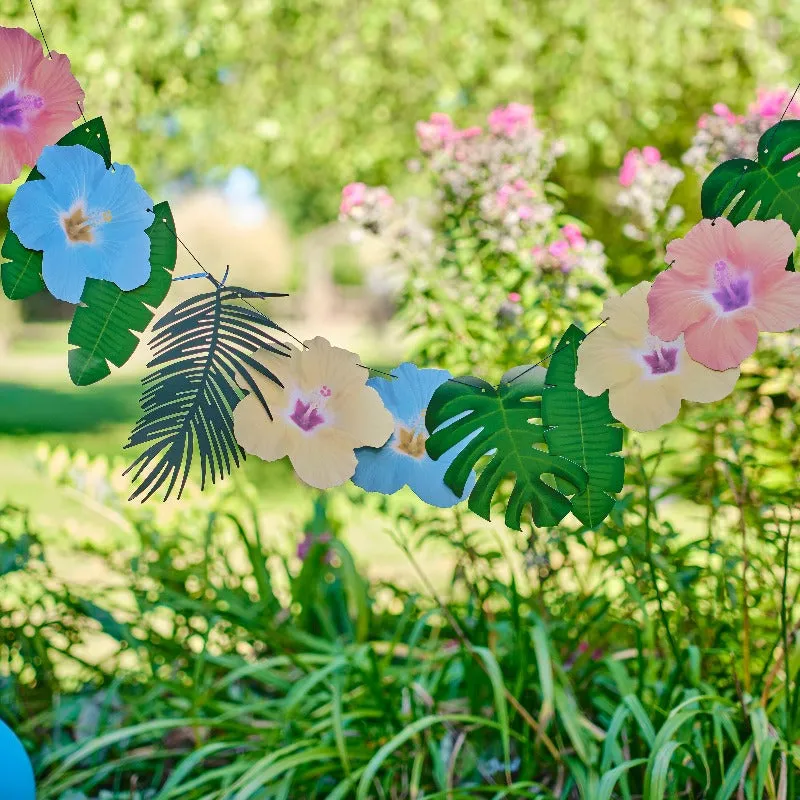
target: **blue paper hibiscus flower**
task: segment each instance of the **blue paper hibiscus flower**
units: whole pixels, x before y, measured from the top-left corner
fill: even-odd
[[[150,240],[145,231],[154,222],[153,201],[136,182],[133,170],[128,166],[114,164],[114,171],[108,170],[102,157],[83,146],[53,146],[45,147],[36,166],[45,179],[26,182],[18,189],[8,208],[10,228],[26,248],[43,252],[42,275],[46,287],[55,298],[72,303],[79,303],[87,277],[110,281],[125,292],[146,284],[150,274]]]
[[[458,497],[444,482],[444,474],[457,455],[479,431],[475,432],[435,461],[425,451],[425,442],[428,436],[424,420],[428,404],[437,388],[452,377],[448,371],[439,369],[420,369],[407,361],[394,370],[395,379],[371,378],[366,383],[378,392],[386,408],[395,419],[395,430],[389,440],[380,448],[363,447],[354,450],[358,463],[351,482],[368,491],[393,494],[407,484],[418,497],[428,504],[442,508],[453,506],[469,495],[476,482],[476,474],[471,472],[462,496]]]

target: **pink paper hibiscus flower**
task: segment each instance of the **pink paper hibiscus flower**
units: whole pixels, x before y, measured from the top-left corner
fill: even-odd
[[[723,217],[713,220],[703,219],[684,238],[671,241],[666,248],[667,260],[673,265],[657,276],[648,297],[650,333],[664,340],[673,340],[683,333],[687,352],[692,359],[714,370],[724,370],[738,366],[756,350],[759,331],[778,332],[789,331],[800,325],[800,274],[787,272],[785,266],[795,247],[795,238],[788,224],[782,220],[745,221],[736,226]]]
[[[84,97],[84,92],[70,71],[70,62],[67,56],[54,52],[51,59],[45,57],[40,42],[21,28],[0,28],[0,184],[10,183],[18,178],[24,165],[34,166],[44,147],[55,143],[71,130],[72,122],[82,115],[78,104]]]

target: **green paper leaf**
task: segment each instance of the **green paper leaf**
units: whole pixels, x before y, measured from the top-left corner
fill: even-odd
[[[41,275],[42,263],[42,252],[30,250],[24,247],[14,233],[9,230],[6,234],[2,249],[0,253],[7,261],[0,266],[0,279],[4,293],[10,300],[17,300],[29,297],[46,288]],[[111,167],[110,145],[106,129],[102,118],[98,117],[80,125],[65,135],[56,145],[63,146],[82,145],[104,157],[107,168]],[[34,167],[26,181],[40,180],[44,177]]]
[[[497,389],[482,380],[471,377],[443,383],[436,391],[427,407],[426,426],[431,435],[426,442],[427,453],[435,460],[467,437],[474,435],[446,471],[443,481],[460,497],[471,472],[479,458],[494,450],[491,460],[481,472],[469,498],[468,508],[489,522],[491,501],[503,477],[514,474],[515,483],[505,514],[505,525],[521,531],[521,517],[524,506],[531,505],[533,523],[538,526],[554,526],[570,512],[570,501],[541,478],[544,474],[565,480],[577,493],[585,489],[589,478],[583,468],[574,462],[545,450],[544,426],[533,421],[541,416],[541,400],[546,372],[541,366],[525,371],[518,367],[505,374]]]
[[[0,268],[0,277],[4,294],[11,300],[19,300],[35,294],[45,288],[41,273],[42,269],[42,252],[29,250],[23,246],[14,232],[9,230],[6,234],[0,254],[9,261],[4,262]]]
[[[704,182],[701,193],[702,214],[706,218],[725,216],[735,225],[750,218],[761,220],[781,218],[789,225],[796,236],[800,229],[800,153],[784,161],[787,156],[800,150],[800,120],[781,121],[761,135],[758,146],[758,162],[747,159],[733,159],[722,163],[711,172]],[[788,268],[793,271],[793,260],[790,256]]]
[[[90,385],[108,376],[111,372],[109,363],[121,368],[130,358],[141,340],[132,331],[143,332],[168,294],[177,257],[177,243],[173,218],[167,202],[154,206],[155,221],[147,231],[151,243],[150,262],[152,270],[147,283],[133,291],[122,291],[112,282],[88,278],[69,331],[68,342],[78,347],[69,351],[68,358],[70,376],[75,385]]]
[[[550,452],[567,458],[580,464],[589,475],[587,487],[571,499],[572,511],[575,517],[587,527],[594,528],[604,520],[616,503],[610,493],[621,491],[624,483],[624,458],[610,454],[621,451],[623,439],[623,429],[609,426],[617,421],[609,411],[608,391],[597,397],[588,396],[574,386],[578,360],[577,350],[586,335],[576,325],[571,325],[564,335],[550,360],[542,402],[542,419],[546,428],[544,436]]]

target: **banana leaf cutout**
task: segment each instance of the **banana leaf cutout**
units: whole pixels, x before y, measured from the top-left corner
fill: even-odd
[[[624,458],[611,454],[622,450],[623,432],[620,427],[610,427],[617,422],[609,410],[608,391],[597,397],[589,397],[574,386],[577,364],[577,350],[586,335],[576,325],[571,325],[564,335],[550,360],[545,379],[546,383],[542,397],[542,418],[545,428],[544,436],[550,452],[567,458],[580,464],[588,474],[588,483],[585,489],[571,498],[572,514],[588,528],[594,528],[606,518],[615,504],[615,498],[610,495],[621,490],[624,483]],[[567,493],[569,489],[558,480],[559,489]]]
[[[701,207],[704,218],[726,216],[734,225],[751,218],[762,220],[781,218],[789,225],[796,236],[800,230],[800,152],[800,120],[788,120],[780,122],[766,131],[760,138],[758,146],[758,162],[747,159],[733,159],[722,163],[711,172],[704,182],[701,193]],[[793,258],[789,257],[787,269],[794,271]]]
[[[182,302],[166,313],[153,328],[156,334],[150,343],[155,355],[148,368],[157,368],[142,380],[144,389],[140,403],[143,413],[125,448],[148,445],[124,474],[138,468],[132,479],[136,481],[145,469],[149,471],[132,495],[131,500],[144,493],[143,503],[169,479],[164,499],[168,498],[183,472],[177,498],[182,495],[196,449],[200,460],[202,489],[209,469],[212,483],[231,472],[231,460],[238,468],[240,455],[245,460],[245,453],[234,438],[232,411],[243,395],[235,380],[236,373],[242,376],[272,419],[266,400],[250,372],[256,370],[282,387],[278,378],[251,355],[260,348],[289,357],[288,348],[264,331],[264,327],[287,333],[255,308],[239,305],[239,301],[289,296],[285,294],[266,293],[220,284],[215,291],[199,295]]]
[[[151,270],[149,279],[142,287],[124,292],[111,282],[88,278],[68,334],[68,343],[77,346],[68,353],[69,373],[74,384],[80,386],[92,384],[110,375],[109,362],[119,368],[129,360],[141,340],[133,331],[143,332],[168,294],[177,257],[177,245],[174,222],[168,203],[164,202],[154,206],[155,222],[146,230],[151,242],[150,260]]]
[[[469,498],[468,508],[489,522],[491,501],[503,477],[514,474],[515,483],[505,514],[505,525],[521,531],[521,515],[526,506],[531,505],[533,525],[545,527],[555,526],[570,512],[570,500],[542,479],[546,475],[565,481],[573,492],[582,492],[588,484],[588,474],[579,464],[545,449],[544,426],[534,421],[541,418],[541,403],[546,373],[542,367],[517,367],[504,375],[498,388],[480,379],[469,377],[444,383],[437,389],[428,405],[425,423],[430,435],[426,442],[426,450],[434,461],[470,435],[479,432],[462,450],[445,473],[444,481],[458,496],[462,495],[471,470],[483,455],[492,455],[490,462],[482,469]]]
[[[41,275],[42,267],[42,252],[30,250],[24,247],[14,233],[8,230],[0,254],[9,261],[0,265],[0,280],[5,295],[12,300],[20,300],[46,289]],[[110,144],[102,117],[97,117],[75,128],[58,141],[56,145],[65,146],[82,145],[103,157],[107,168],[111,167]],[[26,182],[44,179],[40,172],[34,167]]]

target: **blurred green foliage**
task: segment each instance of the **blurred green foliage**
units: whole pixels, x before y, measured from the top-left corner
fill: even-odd
[[[537,118],[548,122],[570,147],[556,177],[577,200],[573,211],[598,231],[608,228],[607,199],[596,182],[618,166],[627,147],[657,141],[665,156],[675,158],[687,147],[698,116],[718,100],[737,108],[760,84],[795,83],[797,63],[789,56],[800,33],[800,6],[776,0],[758,0],[740,6],[725,0],[696,4],[640,0],[426,0],[164,0],[155,4],[147,0],[37,0],[36,5],[51,49],[67,53],[86,92],[86,115],[104,115],[118,161],[132,164],[148,189],[187,172],[202,177],[242,163],[253,169],[299,230],[333,218],[341,186],[353,179],[392,186],[414,150],[414,122],[435,110],[450,111],[461,125],[483,122],[484,109],[513,100],[535,104]],[[5,0],[0,23],[38,32],[27,0]]]

